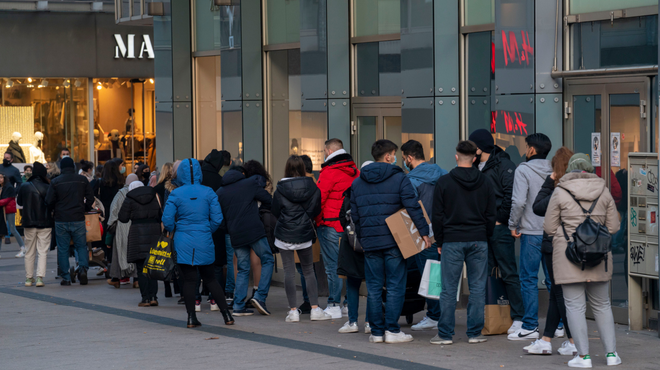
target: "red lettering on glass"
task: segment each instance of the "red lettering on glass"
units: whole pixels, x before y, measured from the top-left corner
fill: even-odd
[[[515,112],[514,115],[515,115],[516,123],[516,130],[520,130],[519,131],[522,136],[524,130],[524,135],[527,135],[526,124],[523,122],[521,114],[517,112]]]
[[[497,132],[496,127],[496,123],[498,112],[496,111],[492,111],[491,114],[491,131],[492,133],[496,133]]]
[[[520,66],[524,60],[528,66],[530,57],[534,55],[534,49],[531,45],[528,32],[524,31],[521,31],[522,45],[522,53],[520,52],[514,30],[509,32],[509,36],[507,41],[506,31],[502,30],[503,55],[504,53],[505,66],[508,66],[509,62],[514,63],[517,59]]]
[[[509,112],[502,112],[503,114],[505,125],[506,132],[509,133],[513,131],[514,131],[513,121]]]
[[[495,43],[493,42],[491,42],[491,73],[495,74]]]
[[[520,56],[525,59],[528,66],[529,64],[529,55],[533,56],[534,54],[534,50],[531,46],[531,44],[529,41],[529,36],[528,32],[522,31],[521,30],[522,41],[523,39],[523,44],[522,46],[523,52]]]
[[[498,115],[501,115],[504,122],[504,133],[509,134],[518,135],[516,134],[524,135],[528,135],[527,124],[523,120],[522,113],[515,112],[499,111],[491,111],[491,133],[497,133],[497,119]]]

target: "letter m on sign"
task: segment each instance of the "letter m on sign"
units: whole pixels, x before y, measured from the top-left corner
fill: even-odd
[[[127,37],[127,46],[124,42],[120,34],[115,34],[114,37],[116,42],[115,53],[114,59],[118,59],[121,57],[129,59],[135,59],[135,48],[134,50],[135,41],[134,43],[135,35],[130,33]]]
[[[520,61],[520,55],[518,45],[514,31],[509,31],[509,38],[507,42],[506,31],[502,30],[502,35],[503,51],[505,63],[505,66],[508,66],[509,62],[509,58],[511,63],[515,62],[516,58]]]

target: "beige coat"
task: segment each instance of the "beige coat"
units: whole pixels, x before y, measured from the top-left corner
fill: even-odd
[[[581,203],[584,208],[588,210],[599,195],[598,203],[592,213],[592,219],[606,226],[611,234],[616,233],[620,227],[619,220],[614,201],[603,180],[594,174],[586,173],[570,173],[562,177],[549,202],[544,222],[544,230],[548,235],[553,236],[553,267],[556,284],[565,284],[587,282],[605,282],[611,280],[613,271],[612,256],[611,251],[607,258],[608,267],[606,272],[603,262],[594,267],[584,269],[568,260],[565,254],[567,246],[567,242],[562,230],[562,222],[570,239],[577,226],[583,222],[586,217],[582,210],[569,193],[573,194]]]

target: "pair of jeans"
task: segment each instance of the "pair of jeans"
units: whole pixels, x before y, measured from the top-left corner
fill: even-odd
[[[616,352],[616,347],[615,328],[609,295],[610,289],[610,283],[609,282],[591,282],[568,284],[562,285],[566,308],[568,323],[571,327],[574,341],[579,355],[583,356],[590,354],[589,349],[588,327],[585,314],[586,312],[586,303],[587,297],[594,315],[598,330],[599,337],[605,348],[605,353],[611,353]]]
[[[303,298],[303,302],[309,303],[310,301],[309,296],[307,291],[306,282],[302,268],[302,267],[301,263],[296,263],[295,265],[297,270],[300,275],[302,291]],[[314,269],[314,266],[312,265],[313,270],[314,274],[314,278],[316,279],[316,273]]]
[[[37,267],[37,277],[44,278],[46,273],[47,255],[49,249],[52,229],[50,228],[24,228],[25,240],[27,242],[25,260],[26,278],[34,278],[34,266],[35,258],[38,254]]]
[[[247,293],[249,284],[250,262],[250,252],[252,249],[260,259],[262,268],[261,277],[259,282],[258,289],[255,293],[254,298],[260,301],[265,302],[269,292],[274,265],[274,258],[266,237],[264,237],[249,245],[233,248],[237,259],[237,267],[238,271],[235,286],[234,310],[241,310],[245,309]]]
[[[383,336],[385,331],[396,333],[400,332],[399,319],[404,304],[407,275],[407,265],[398,247],[393,247],[388,249],[373,251],[365,251],[365,275],[368,293],[367,306],[368,317],[373,336]],[[383,286],[387,289],[386,295],[385,312],[383,313]]]
[[[328,281],[329,296],[328,297],[328,306],[337,305],[341,304],[341,296],[343,285],[343,281],[339,277],[337,273],[338,264],[339,244],[341,234],[337,232],[334,228],[326,226],[320,226],[317,230],[323,260]]]
[[[228,294],[233,294],[235,289],[235,280],[233,258],[234,260],[234,250],[232,247],[230,238],[229,233],[225,235],[226,248],[227,266],[226,273],[225,292]]]
[[[74,222],[55,222],[55,229],[58,252],[58,263],[61,270],[61,276],[63,280],[71,281],[69,268],[70,266],[69,260],[70,242],[73,241],[73,246],[76,253],[76,258],[79,268],[87,272],[89,266],[88,259],[88,254],[86,240],[86,234],[85,221],[76,221]]]
[[[524,313],[523,303],[515,253],[515,239],[506,225],[496,225],[493,234],[488,243],[488,272],[492,271],[494,267],[498,267],[502,277],[510,304],[511,311],[511,318],[516,321],[522,321]]]
[[[198,274],[200,275],[206,287],[213,295],[220,298],[215,301],[221,310],[226,311],[228,308],[222,288],[215,278],[214,265],[200,265],[194,266],[182,264],[178,264],[179,270],[182,276],[184,282],[183,283],[182,291],[187,313],[195,313],[195,291]]]
[[[15,213],[6,214],[6,216],[8,228],[9,233],[10,231],[10,235],[15,237],[17,242],[21,248],[25,248],[25,244],[21,236],[18,232],[16,228],[15,221],[16,215]]]
[[[357,323],[358,319],[359,305],[359,290],[362,283],[362,279],[351,277],[347,277],[347,282],[346,280],[347,288],[348,314],[350,324],[351,323]],[[368,309],[369,305],[367,304],[366,316],[365,317],[365,322],[369,322],[369,314]]]
[[[415,255],[415,259],[420,275],[422,274],[426,264],[426,260],[431,260],[440,261],[440,256],[437,250],[437,245],[434,243],[432,246]],[[426,299],[427,307],[427,312],[426,316],[433,320],[438,321],[440,317],[440,301],[432,299]]]
[[[555,332],[560,325],[563,320],[566,335],[568,339],[572,338],[569,328],[566,313],[565,301],[564,301],[562,285],[556,285],[554,280],[553,257],[552,253],[543,253],[543,257],[547,270],[546,281],[550,281],[551,287],[549,301],[549,306],[543,336],[553,338]]]
[[[289,305],[289,308],[293,308],[298,307],[296,299],[297,294],[295,282],[296,270],[294,253],[296,252],[301,262],[303,273],[302,276],[307,278],[304,280],[310,283],[308,289],[310,297],[309,302],[311,306],[318,306],[318,287],[314,271],[313,262],[313,255],[312,246],[304,249],[294,251],[292,250],[281,250],[280,253],[285,274],[285,289]]]
[[[143,300],[157,300],[158,286],[158,280],[153,280],[148,278],[147,274],[143,270],[145,261],[141,261],[135,263],[137,271],[139,287],[142,299]]]
[[[441,269],[442,289],[440,298],[441,316],[438,325],[438,336],[445,340],[451,340],[454,333],[455,322],[456,298],[459,282],[462,277],[463,264],[465,263],[467,271],[468,283],[470,293],[467,311],[467,338],[479,337],[484,326],[484,310],[487,278],[488,244],[484,241],[476,241],[474,242],[458,242],[444,243],[442,249]]]
[[[523,317],[523,329],[528,330],[533,330],[539,327],[538,320],[538,281],[539,265],[543,265],[545,276],[548,276],[547,269],[543,260],[541,251],[542,239],[542,235],[529,235],[523,234],[521,237],[520,262],[520,277],[521,289],[525,313]],[[550,280],[546,279],[546,285]],[[547,284],[549,290],[551,288]]]

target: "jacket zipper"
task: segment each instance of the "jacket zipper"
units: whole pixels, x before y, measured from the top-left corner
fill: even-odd
[[[191,265],[194,265],[194,260],[195,248],[193,248],[192,257]]]

